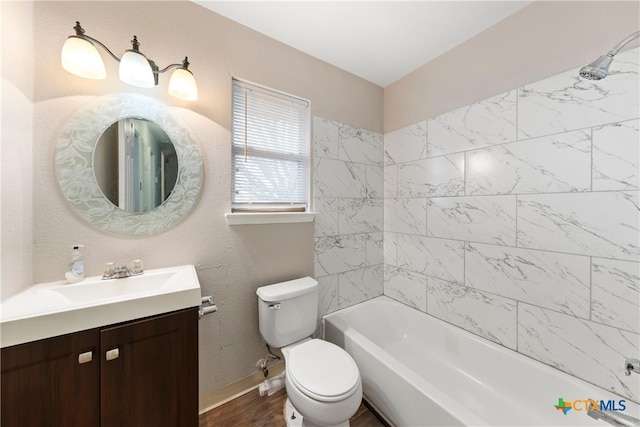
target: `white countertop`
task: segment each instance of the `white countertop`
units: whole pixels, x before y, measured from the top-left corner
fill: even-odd
[[[200,285],[193,264],[145,271],[143,275],[118,279],[102,280],[101,276],[88,277],[78,283],[68,284],[64,281],[37,284],[3,302],[0,307],[0,347],[5,347],[65,334],[137,319],[200,305],[201,301]]]

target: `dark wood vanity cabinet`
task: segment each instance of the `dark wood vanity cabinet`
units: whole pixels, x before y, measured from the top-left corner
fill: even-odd
[[[4,427],[69,426],[73,427],[88,426],[98,426],[100,421],[100,376],[99,363],[96,359],[99,343],[99,329],[84,331],[1,349],[1,384],[0,397],[1,401],[0,424]],[[78,360],[79,355],[90,352],[94,355],[92,361],[80,364]]]
[[[103,357],[101,361],[101,427],[119,426],[129,427],[177,427],[198,425],[198,397],[197,380],[198,376],[197,333],[198,311],[194,309],[105,329],[100,330],[100,338]],[[106,362],[104,355],[116,348],[119,353],[117,358]]]
[[[1,401],[0,426],[5,427],[196,427],[198,423],[198,324],[198,309],[193,308],[112,326],[84,331],[5,348],[1,352]]]

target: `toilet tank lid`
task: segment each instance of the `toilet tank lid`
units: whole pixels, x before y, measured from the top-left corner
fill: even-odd
[[[317,291],[318,282],[314,279],[310,277],[306,277],[297,279],[257,288],[256,293],[261,300],[268,302],[275,302],[285,300]]]

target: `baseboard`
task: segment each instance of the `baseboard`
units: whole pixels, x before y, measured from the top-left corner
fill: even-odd
[[[199,414],[202,414],[249,392],[257,387],[265,378],[260,370],[251,375],[229,384],[219,389],[207,393],[199,398]],[[281,374],[284,370],[284,361],[280,361],[269,366],[269,374],[268,378]]]

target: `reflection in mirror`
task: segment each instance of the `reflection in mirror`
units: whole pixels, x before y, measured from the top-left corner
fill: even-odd
[[[183,122],[164,105],[151,97],[135,94],[113,94],[98,97],[81,106],[69,119],[63,127],[58,138],[54,155],[54,163],[59,186],[72,209],[90,224],[102,230],[128,236],[152,235],[166,231],[184,219],[198,200],[204,182],[204,163],[197,144]],[[125,126],[126,119],[136,119],[130,124],[138,134],[155,134],[147,157],[145,149],[138,154],[138,163],[149,163],[164,164],[164,173],[156,168],[137,169],[136,173],[151,176],[149,181],[131,178],[138,189],[148,184],[152,188],[154,202],[132,202],[126,211],[121,205],[120,170],[127,169],[117,164],[119,155],[104,139],[109,139],[106,134],[115,134],[118,127]],[[164,159],[159,162],[151,162],[151,157]],[[154,127],[166,134],[159,137]],[[173,146],[172,151],[168,151],[169,145]],[[154,153],[152,157],[151,152],[156,144]],[[111,163],[106,162],[111,156]]]
[[[99,138],[93,153],[93,168],[96,180],[103,194],[111,203],[127,212],[134,213],[148,212],[159,206],[168,198],[175,186],[178,174],[178,158],[172,141],[161,127],[149,120],[131,117],[127,117],[114,123],[105,130]]]

